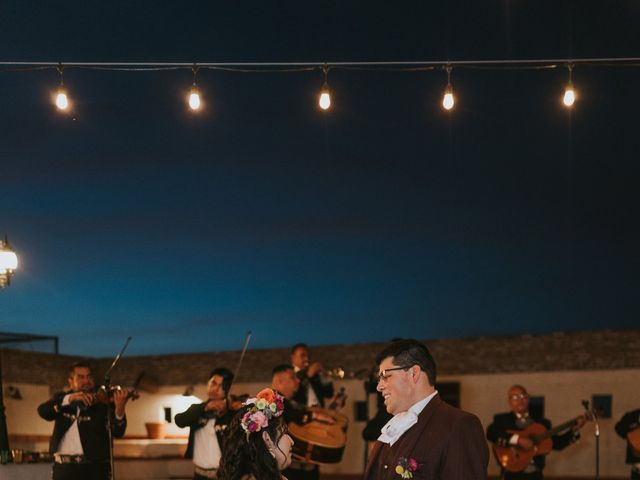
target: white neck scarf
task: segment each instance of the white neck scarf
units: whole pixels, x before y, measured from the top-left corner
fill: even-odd
[[[408,430],[417,423],[419,415],[429,402],[437,393],[437,390],[427,397],[411,406],[407,411],[399,413],[393,416],[381,430],[381,434],[378,439],[378,441],[392,445]]]

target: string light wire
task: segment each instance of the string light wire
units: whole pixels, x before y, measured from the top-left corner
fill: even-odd
[[[455,102],[450,81],[451,69],[512,70],[531,70],[554,69],[565,65],[569,70],[569,80],[563,98],[564,106],[571,107],[576,97],[572,82],[572,72],[575,67],[608,68],[640,68],[640,57],[600,57],[569,59],[558,58],[542,59],[498,59],[431,61],[349,61],[327,62],[137,62],[92,62],[0,61],[0,73],[27,72],[48,69],[57,69],[60,74],[60,84],[55,101],[59,110],[68,112],[70,104],[62,79],[63,68],[117,71],[166,71],[190,68],[194,74],[194,82],[189,98],[190,107],[196,111],[200,106],[200,98],[195,79],[198,70],[203,69],[242,73],[299,73],[320,70],[324,73],[325,81],[319,100],[327,110],[331,104],[331,98],[327,80],[328,69],[369,71],[420,72],[444,68],[448,75],[448,83],[446,95],[452,95],[446,104],[452,107]]]

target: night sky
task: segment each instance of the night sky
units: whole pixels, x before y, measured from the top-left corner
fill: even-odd
[[[331,69],[329,75],[334,107],[327,115],[316,107],[323,73],[244,73],[203,70],[197,76],[206,109],[193,115],[184,103],[193,78],[189,69],[137,73],[66,68],[63,77],[74,105],[72,114],[59,115],[50,100],[59,80],[56,70],[0,71],[0,234],[7,234],[21,261],[10,286],[0,292],[1,330],[60,336],[62,353],[111,357],[131,334],[130,355],[240,349],[247,330],[253,330],[252,347],[288,346],[301,340],[312,345],[382,341],[399,336],[431,338],[538,333],[577,329],[638,328],[640,136],[638,132],[640,68],[576,66],[573,75],[579,98],[570,114],[561,104],[567,69],[517,70],[453,69],[452,80],[458,104],[451,114],[439,106],[447,77],[442,70],[419,72],[370,71]],[[639,2],[450,1],[212,2],[104,1],[36,2],[24,0],[0,4],[0,61],[73,62],[310,62],[640,57]]]

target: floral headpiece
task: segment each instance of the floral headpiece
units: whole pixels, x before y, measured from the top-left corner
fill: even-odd
[[[241,425],[248,437],[250,433],[258,432],[265,428],[269,425],[269,421],[282,415],[284,410],[284,397],[279,394],[270,388],[265,388],[258,393],[256,398],[248,399],[244,404],[248,406],[251,405],[247,412],[243,416],[241,420]]]

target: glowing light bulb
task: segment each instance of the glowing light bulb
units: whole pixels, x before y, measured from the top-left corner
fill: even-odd
[[[331,99],[330,94],[328,88],[324,87],[322,91],[319,98],[319,103],[318,101],[319,107],[323,110],[328,110],[331,106]]]
[[[69,106],[69,101],[65,91],[63,89],[59,89],[57,93],[55,101],[56,107],[60,110],[66,110]]]
[[[447,110],[451,110],[454,106],[455,102],[452,89],[451,86],[448,86],[443,97],[443,101],[442,102],[443,108]]]
[[[575,103],[576,95],[572,84],[569,84],[565,90],[565,92],[563,98],[563,102],[565,106],[570,107]]]
[[[192,89],[188,100],[189,106],[193,111],[198,110],[201,106],[201,102],[199,93],[195,85]]]

